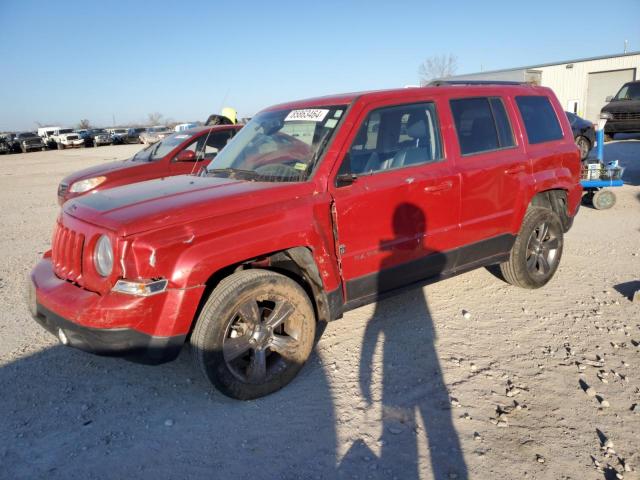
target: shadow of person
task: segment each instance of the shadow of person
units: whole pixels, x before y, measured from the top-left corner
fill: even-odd
[[[404,479],[420,478],[420,444],[426,444],[431,465],[433,478],[467,478],[467,469],[458,437],[451,418],[450,399],[443,377],[434,343],[436,338],[432,319],[422,290],[414,289],[408,293],[377,303],[374,314],[367,324],[361,354],[359,382],[362,394],[372,404],[372,374],[375,369],[374,356],[378,343],[382,343],[382,390],[381,395],[383,432],[379,442],[381,449],[379,464],[383,471]],[[379,295],[397,283],[398,265],[406,264],[407,250],[425,252],[426,220],[422,209],[413,204],[402,203],[394,211],[392,222],[395,239],[380,241],[380,250],[389,252],[381,262],[377,282]],[[445,256],[432,251],[428,269],[436,275],[445,267]]]

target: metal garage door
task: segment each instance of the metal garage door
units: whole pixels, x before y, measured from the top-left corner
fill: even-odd
[[[603,72],[588,73],[588,83],[586,113],[586,118],[593,122],[597,122],[601,108],[606,104],[605,97],[615,95],[624,83],[630,81],[634,81],[635,69],[620,70]]]

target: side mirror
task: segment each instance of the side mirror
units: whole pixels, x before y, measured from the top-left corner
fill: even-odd
[[[609,95],[611,96],[607,96],[605,100],[607,103],[612,101],[613,97],[614,96]]]
[[[196,161],[196,155],[194,151],[190,150],[181,150],[176,157],[176,161],[179,162],[192,162]]]
[[[340,187],[347,186],[352,184],[356,181],[358,177],[354,174],[350,173],[343,173],[345,174],[341,174],[337,175],[336,180],[336,187]]]

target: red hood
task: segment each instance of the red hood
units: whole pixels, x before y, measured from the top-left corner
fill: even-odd
[[[80,180],[91,178],[104,175],[120,170],[144,165],[148,165],[148,162],[140,161],[134,161],[128,158],[127,160],[115,161],[86,168],[75,172],[65,177],[61,182],[70,185]]]
[[[265,182],[253,182],[222,178],[181,175],[121,186],[76,198],[65,203],[63,208],[65,213],[86,222],[112,230],[122,237],[159,228],[164,228],[242,211],[269,203],[278,203],[313,190],[313,186],[309,184]],[[273,190],[265,195],[264,190]]]

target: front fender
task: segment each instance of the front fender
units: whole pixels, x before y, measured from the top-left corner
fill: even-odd
[[[335,258],[331,222],[329,197],[327,193],[314,195],[309,198],[298,198],[286,203],[272,204],[175,228],[161,230],[141,235],[132,241],[129,252],[123,251],[123,263],[129,263],[139,277],[144,278],[164,277],[170,280],[170,286],[177,288],[189,288],[205,284],[213,275],[223,269],[253,259],[267,256],[276,252],[300,246],[309,248],[312,252],[325,290],[333,290],[339,287],[339,275]]]

